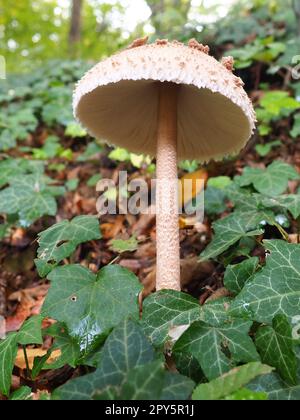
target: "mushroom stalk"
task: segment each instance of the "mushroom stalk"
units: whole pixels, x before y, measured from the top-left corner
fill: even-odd
[[[159,94],[158,126],[157,141],[157,165],[156,210],[156,231],[157,253],[156,290],[169,289],[180,290],[180,256],[179,233],[178,208],[178,186],[177,163],[177,107],[178,91],[179,87],[173,83],[164,82],[160,83]]]

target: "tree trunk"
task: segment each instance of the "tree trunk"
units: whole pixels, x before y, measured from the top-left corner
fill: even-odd
[[[72,0],[71,20],[70,24],[69,39],[69,44],[71,52],[74,48],[74,44],[75,45],[80,41],[81,37],[81,16],[82,12],[83,0]]]

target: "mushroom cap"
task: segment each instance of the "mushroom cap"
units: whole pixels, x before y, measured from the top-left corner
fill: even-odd
[[[178,159],[197,159],[201,161],[224,158],[224,156],[237,153],[245,144],[255,129],[255,115],[252,104],[243,88],[243,81],[231,73],[232,61],[228,58],[220,62],[207,54],[208,48],[192,40],[187,47],[179,42],[158,41],[154,44],[145,45],[141,42],[102,61],[89,70],[78,83],[74,92],[73,103],[75,116],[93,137],[104,139],[110,143],[127,149],[133,152],[155,156],[158,120],[159,84],[163,82],[172,82],[180,85],[178,92]]]

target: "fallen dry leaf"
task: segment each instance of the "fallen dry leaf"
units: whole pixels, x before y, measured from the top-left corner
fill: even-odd
[[[28,359],[28,361],[30,369],[32,369],[35,357],[42,357],[47,354],[47,350],[44,350],[40,348],[35,348],[37,349],[27,349],[26,351]],[[15,366],[21,369],[26,369],[26,364],[23,349],[19,349],[17,355],[15,362]],[[48,364],[55,362],[61,355],[61,351],[59,350],[54,350],[48,360]]]

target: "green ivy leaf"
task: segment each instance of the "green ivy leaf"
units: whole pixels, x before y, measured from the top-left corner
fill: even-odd
[[[263,229],[258,229],[260,223],[264,220],[263,215],[256,211],[255,215],[251,212],[247,213],[241,212],[235,212],[224,218],[213,223],[213,227],[215,234],[212,241],[201,254],[200,257],[202,261],[215,258],[227,250],[243,238],[259,235],[263,233]]]
[[[223,189],[208,186],[205,191],[204,200],[206,213],[210,215],[216,214],[220,214],[226,210],[226,205],[225,203],[226,195]]]
[[[79,399],[82,400],[91,400],[95,394],[100,394],[108,387],[114,387],[115,390],[120,389],[126,379],[128,373],[134,369],[145,365],[155,360],[155,353],[149,342],[148,342],[141,329],[136,323],[130,320],[125,320],[113,330],[104,345],[101,357],[101,363],[96,372],[71,381],[56,390],[53,395],[54,399],[73,400]]]
[[[29,400],[31,399],[32,389],[27,386],[22,386],[17,390],[12,393],[9,399],[10,400]]]
[[[10,391],[11,382],[15,359],[17,354],[18,347],[17,342],[17,335],[18,334],[14,333],[9,335],[6,339],[0,341],[0,390],[4,396],[8,396]]]
[[[107,266],[100,270],[98,274],[94,274],[87,269],[79,265],[69,265],[58,267],[51,272],[48,277],[51,282],[51,286],[42,309],[43,315],[50,317],[58,321],[66,324],[69,334],[78,340],[80,347],[84,349],[93,344],[97,337],[118,324],[121,320],[130,315],[137,318],[139,314],[138,297],[142,287],[134,274],[127,270],[117,265],[111,266]]]
[[[138,242],[135,236],[133,236],[127,240],[117,239],[112,240],[111,243],[110,249],[115,252],[117,253],[132,252],[137,250],[138,248]]]
[[[39,218],[45,215],[56,215],[57,207],[54,197],[57,193],[62,194],[65,190],[52,189],[51,184],[54,181],[49,178],[38,173],[35,174],[21,175],[10,177],[10,186],[1,191],[0,192],[0,213],[13,214],[18,214],[21,225],[27,227]]]
[[[294,117],[294,122],[292,130],[290,131],[290,135],[294,138],[296,138],[300,136],[300,113],[297,113]]]
[[[276,140],[276,141],[269,142],[265,144],[257,144],[255,147],[256,152],[260,155],[258,156],[264,157],[268,155],[271,151],[274,148],[281,145],[281,141],[280,140]]]
[[[132,401],[141,400],[159,400],[163,388],[165,371],[164,370],[162,361],[157,360],[153,362],[146,365],[137,367],[129,371],[117,397],[118,400],[128,400]]]
[[[150,339],[155,346],[162,346],[168,338],[170,328],[183,325],[188,325],[200,317],[200,307],[198,301],[187,294],[171,290],[162,290],[151,295],[144,301],[143,310],[143,316],[142,323],[145,333]]]
[[[40,233],[38,241],[39,245],[38,252],[38,257],[35,261],[41,277],[45,277],[59,262],[68,257],[74,252],[79,244],[92,240],[96,240],[101,238],[98,219],[93,216],[78,216],[71,221],[65,220],[52,226],[48,229]]]
[[[253,362],[255,363],[250,363],[237,368],[233,369],[228,373],[206,384],[201,384],[194,390],[192,398],[194,400],[218,400],[223,399],[228,396],[239,390],[246,385],[252,380],[258,376],[268,374],[273,370],[268,366],[264,365],[258,362]]]
[[[261,326],[256,333],[255,342],[264,363],[269,365],[275,367],[280,374],[283,380],[292,385],[297,385],[297,361],[292,334],[292,329],[286,316],[279,314],[273,318],[272,326]]]
[[[170,372],[166,371],[164,376],[164,380],[162,392],[160,396],[160,400],[187,400],[191,395],[195,385],[193,381],[185,376],[175,373]]]
[[[43,344],[42,331],[42,326],[43,316],[39,315],[35,316],[33,316],[26,321],[24,323],[18,333],[17,338],[18,343],[25,346],[31,344]]]
[[[285,194],[287,195],[282,195],[275,198],[263,198],[262,200],[262,204],[267,207],[278,208],[285,209],[283,210],[287,210],[290,212],[294,219],[297,219],[300,215],[300,194]]]
[[[254,344],[248,334],[253,322],[246,322],[242,320],[235,320],[217,327],[206,324],[201,321],[195,322],[188,329],[179,339],[176,343],[173,349],[173,353],[185,353],[190,354],[198,360],[203,371],[206,377],[211,380],[227,372],[239,362],[250,362],[260,360],[259,356],[256,351]]]
[[[268,396],[267,393],[263,392],[258,392],[252,391],[246,388],[243,388],[224,398],[226,400],[230,400],[228,401],[235,400],[241,401],[248,400],[256,400],[254,401],[261,400],[268,400]]]
[[[259,322],[270,323],[277,314],[285,314],[291,321],[294,316],[299,315],[300,295],[300,246],[297,244],[290,244],[280,240],[269,240],[264,242],[264,247],[271,253],[267,257],[265,267],[260,271],[247,283],[242,291],[237,297],[231,306],[230,312],[233,316],[246,317]]]
[[[48,357],[45,361],[43,368],[46,369],[59,369],[66,365],[68,365],[74,368],[76,367],[80,358],[81,354],[80,347],[77,341],[69,335],[67,330],[65,326],[60,323],[56,323],[51,326],[42,332],[45,335],[49,335],[55,339],[54,343],[51,349],[51,352],[58,349],[61,351],[61,356],[56,360],[50,363],[46,364]]]
[[[300,177],[294,167],[284,162],[280,161],[275,161],[264,170],[259,168],[254,168],[246,167],[242,175],[238,178],[238,182],[240,186],[247,186],[253,184],[254,188],[259,192],[264,195],[269,196],[277,196],[285,192],[288,186],[288,180],[299,180]]]
[[[232,265],[228,265],[225,272],[224,277],[224,286],[231,292],[236,294],[240,293],[246,283],[256,271],[259,263],[258,257],[249,258],[238,264]]]
[[[0,161],[0,187],[2,187],[9,183],[11,179],[18,175],[23,175],[33,173],[43,174],[44,170],[44,166],[42,162],[34,161],[23,159],[17,159],[9,158],[4,160]]]

